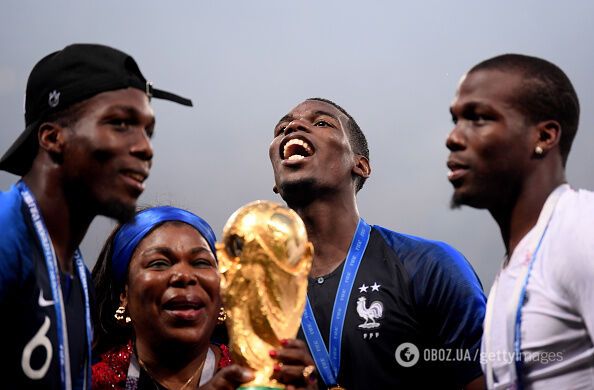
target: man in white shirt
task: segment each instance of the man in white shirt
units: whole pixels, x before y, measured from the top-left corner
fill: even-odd
[[[462,78],[450,110],[455,124],[445,143],[451,152],[448,159],[448,177],[454,188],[452,207],[464,205],[488,210],[499,225],[507,254],[490,294],[487,307],[481,358],[489,389],[594,389],[594,248],[594,192],[570,189],[565,177],[565,165],[578,125],[580,103],[568,77],[554,64],[538,58],[514,54],[505,54],[482,62],[474,67]]]

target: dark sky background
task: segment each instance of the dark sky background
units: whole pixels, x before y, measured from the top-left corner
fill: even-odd
[[[582,103],[581,123],[568,164],[568,180],[576,187],[594,188],[592,147],[594,122],[594,2],[537,0],[485,2],[469,1],[201,1],[105,1],[95,2],[3,0],[0,15],[0,154],[4,152],[24,128],[23,109],[24,90],[30,69],[43,56],[74,42],[103,43],[133,54],[145,76],[157,86],[194,99],[193,110],[157,99],[153,104],[157,117],[154,165],[141,204],[171,204],[187,208],[208,220],[219,235],[228,216],[243,204],[256,199],[282,200],[272,192],[273,178],[267,151],[277,120],[303,99],[316,96],[332,99],[349,111],[367,135],[371,152],[372,176],[359,195],[359,210],[368,222],[404,232],[450,242],[468,257],[488,290],[505,253],[498,229],[486,211],[468,209],[449,210],[450,186],[447,180],[445,137],[452,126],[448,108],[461,75],[479,61],[502,53],[515,52],[543,57],[559,65],[570,76]],[[97,217],[81,246],[87,263],[92,266],[113,222]],[[5,190],[19,178],[0,172],[0,189]]]

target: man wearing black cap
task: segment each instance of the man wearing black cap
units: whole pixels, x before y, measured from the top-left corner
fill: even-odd
[[[191,101],[161,90],[154,89],[141,73],[134,59],[125,53],[106,46],[86,44],[75,44],[42,58],[31,71],[27,86],[25,112],[26,129],[0,160],[0,168],[23,178],[6,192],[0,193],[0,226],[4,227],[0,242],[0,306],[5,317],[0,324],[0,334],[4,336],[3,348],[11,357],[0,366],[2,388],[56,388],[67,389],[89,388],[91,335],[88,272],[82,260],[78,247],[95,215],[104,215],[124,222],[132,216],[150,170],[153,153],[150,140],[155,126],[154,113],[149,103],[151,97],[166,99],[190,106]]]

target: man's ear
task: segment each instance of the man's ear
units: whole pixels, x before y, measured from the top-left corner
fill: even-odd
[[[371,175],[371,169],[369,161],[364,155],[355,154],[354,159],[355,159],[355,163],[352,170],[353,174],[366,179]]]
[[[548,120],[540,122],[536,126],[537,138],[536,143],[534,146],[535,148],[540,147],[545,155],[552,149],[558,146],[561,138],[562,132],[561,126],[558,121],[552,120]]]
[[[65,132],[65,128],[56,123],[52,122],[44,122],[39,126],[38,137],[39,147],[47,152],[51,155],[56,156],[62,154],[64,146]]]

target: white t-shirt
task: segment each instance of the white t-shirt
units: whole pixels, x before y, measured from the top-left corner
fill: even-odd
[[[555,191],[562,191],[535,259],[526,289],[526,299],[521,312],[521,351],[524,358],[521,376],[526,389],[552,389],[556,390],[575,389],[594,389],[594,240],[594,192],[570,189],[568,185],[563,185]],[[483,370],[487,376],[486,359],[490,358],[493,366],[495,389],[511,388],[511,371],[514,367],[513,352],[513,326],[510,328],[509,316],[518,307],[518,299],[514,300],[513,295],[518,278],[531,259],[534,246],[541,234],[534,227],[521,241],[515,249],[508,265],[500,272],[495,293],[490,299],[494,299],[489,335],[485,335],[483,341],[483,352],[485,352],[485,339],[490,336],[490,356],[482,355]]]

